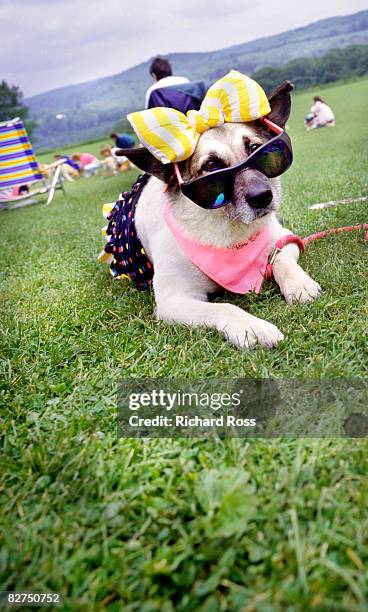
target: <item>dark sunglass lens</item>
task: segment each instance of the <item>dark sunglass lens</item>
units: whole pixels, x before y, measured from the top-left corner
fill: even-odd
[[[233,182],[231,176],[223,175],[218,177],[208,177],[208,181],[207,200],[208,204],[207,207],[212,209],[221,207],[225,205],[231,201],[232,197],[232,188]]]
[[[182,185],[182,192],[193,201],[200,206],[207,209],[211,209],[218,208],[225,205],[232,200],[232,186],[226,176],[217,176],[209,175],[191,183],[193,184]]]
[[[271,178],[278,176],[288,169],[292,162],[292,152],[282,140],[277,140],[267,145],[265,145],[254,157],[252,165],[268,177]]]

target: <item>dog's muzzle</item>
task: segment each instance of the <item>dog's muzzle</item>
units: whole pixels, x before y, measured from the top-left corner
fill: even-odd
[[[267,207],[271,203],[273,198],[273,194],[269,186],[262,182],[257,181],[248,187],[246,197],[247,202],[251,208],[259,209],[263,209]]]

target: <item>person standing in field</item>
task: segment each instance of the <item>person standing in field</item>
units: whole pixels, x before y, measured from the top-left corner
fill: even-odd
[[[157,105],[151,101],[151,95],[155,90],[163,88],[186,84],[190,82],[188,78],[179,76],[174,76],[172,73],[172,67],[168,60],[157,56],[152,62],[150,66],[150,74],[154,82],[147,90],[145,98],[145,109],[153,107]]]

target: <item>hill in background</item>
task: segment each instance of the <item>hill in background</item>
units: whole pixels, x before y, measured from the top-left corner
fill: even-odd
[[[77,85],[57,89],[29,98],[25,102],[29,108],[31,119],[37,120],[39,125],[34,136],[36,147],[40,148],[60,146],[107,135],[113,126],[129,112],[143,106],[145,89],[151,84],[149,73],[149,60],[115,75]],[[210,83],[232,68],[250,74],[266,66],[279,66],[296,58],[320,56],[332,49],[368,43],[368,10],[351,15],[326,19],[301,28],[212,52],[198,53],[174,53],[169,56],[176,74],[182,74],[191,79],[202,79]],[[66,117],[60,120],[56,118],[56,114],[62,114]]]

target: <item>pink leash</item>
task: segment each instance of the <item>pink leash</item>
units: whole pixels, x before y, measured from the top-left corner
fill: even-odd
[[[367,232],[365,236],[365,240],[368,240],[368,224],[357,224],[359,225],[341,227],[339,228],[333,228],[323,231],[318,232],[307,237],[303,239],[304,246],[307,246],[311,242],[321,238],[336,234],[339,234],[343,232],[363,230]]]
[[[272,277],[272,268],[275,257],[287,244],[294,243],[298,246],[301,251],[304,251],[306,246],[311,242],[326,237],[344,232],[357,231],[361,230],[366,231],[365,238],[368,242],[368,224],[359,224],[352,226],[348,226],[337,228],[333,228],[315,233],[303,238],[293,235],[287,235],[277,241],[275,247],[270,256],[268,264],[266,269],[265,278],[268,279]]]

